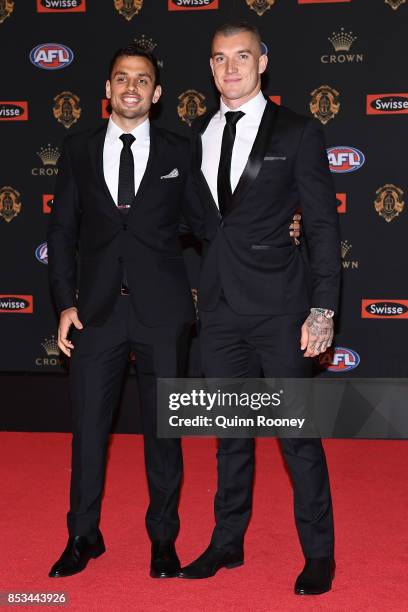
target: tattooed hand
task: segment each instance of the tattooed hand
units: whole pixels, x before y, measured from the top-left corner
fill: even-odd
[[[330,347],[333,339],[333,319],[312,311],[302,326],[301,331],[301,350],[305,350],[304,357],[314,357],[321,353],[325,352],[328,347]]]

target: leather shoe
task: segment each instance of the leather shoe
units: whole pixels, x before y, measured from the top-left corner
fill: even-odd
[[[333,558],[320,558],[316,559],[307,559],[302,573],[298,577],[295,584],[295,594],[300,595],[316,595],[324,593],[331,589],[335,566]]]
[[[84,570],[88,562],[92,558],[97,558],[105,552],[105,547],[102,535],[99,531],[95,542],[91,542],[87,536],[73,536],[69,537],[67,545],[59,560],[53,565],[48,576],[53,578],[71,576]]]
[[[176,577],[180,569],[180,562],[176,552],[174,542],[170,540],[164,541],[153,541],[152,544],[151,560],[150,575],[153,578],[167,578]]]
[[[243,565],[244,559],[242,548],[234,551],[222,548],[216,548],[211,544],[202,555],[189,565],[181,569],[178,575],[180,578],[193,579],[202,579],[214,576],[218,570],[224,567],[230,569]]]

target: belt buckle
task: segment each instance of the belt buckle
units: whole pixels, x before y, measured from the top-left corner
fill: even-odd
[[[128,286],[126,285],[122,282],[121,284],[121,288],[120,293],[122,295],[129,295],[130,292]]]

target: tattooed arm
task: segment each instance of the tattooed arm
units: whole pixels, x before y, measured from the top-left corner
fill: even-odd
[[[334,311],[317,308],[312,308],[310,314],[302,326],[301,335],[301,349],[305,350],[304,357],[314,357],[321,353],[325,352],[328,347],[330,347],[333,339],[333,331],[334,327],[333,322]]]

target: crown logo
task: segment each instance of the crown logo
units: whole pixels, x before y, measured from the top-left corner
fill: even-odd
[[[43,165],[48,166],[56,166],[60,156],[60,152],[58,147],[52,147],[49,143],[46,147],[41,147],[40,151],[37,152],[37,155],[42,159]]]
[[[351,249],[352,247],[352,245],[346,240],[342,241],[341,242],[341,258],[345,260],[346,256]]]
[[[59,356],[60,354],[60,350],[53,334],[50,339],[45,339],[43,343],[41,343],[41,345],[44,349],[46,352],[48,356]]]
[[[336,33],[334,31],[328,39],[332,44],[336,52],[337,51],[349,51],[352,45],[358,37],[353,36],[353,32],[345,33],[343,26],[340,31]]]
[[[142,34],[140,38],[135,38],[134,41],[138,46],[141,49],[148,52],[153,52],[157,45],[158,44],[154,42],[152,38],[148,38],[145,34]]]

